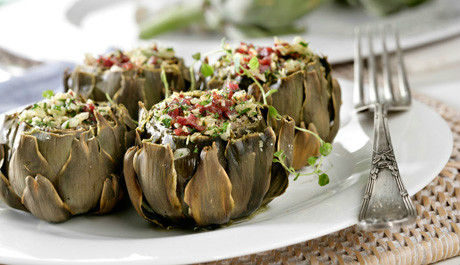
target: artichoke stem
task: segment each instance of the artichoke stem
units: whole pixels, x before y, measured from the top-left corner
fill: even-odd
[[[191,23],[192,24],[198,23],[205,20],[203,14],[204,12],[202,3],[198,2],[199,3],[180,4],[169,7],[162,10],[161,13],[156,14],[153,16],[140,23],[140,27],[139,38],[144,39],[148,39],[160,35],[164,33],[181,29],[188,27]]]

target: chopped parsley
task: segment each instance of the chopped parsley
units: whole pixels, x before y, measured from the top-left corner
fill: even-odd
[[[162,120],[162,122],[165,126],[165,127],[169,128],[171,125],[171,119],[170,118],[166,118]]]

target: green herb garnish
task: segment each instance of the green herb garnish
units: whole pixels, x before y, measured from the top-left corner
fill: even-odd
[[[270,89],[266,94],[267,97],[274,93],[275,93],[279,90],[277,89]]]
[[[239,112],[240,115],[242,115],[246,113],[250,110],[252,109],[249,108],[247,108]]]
[[[296,126],[295,125],[295,129],[306,132],[312,135],[317,138],[320,143],[320,157],[308,157],[308,164],[314,168],[314,172],[303,174],[297,173],[293,167],[287,167],[284,161],[286,157],[283,150],[275,152],[273,162],[279,163],[290,173],[295,175],[294,180],[297,180],[299,176],[305,176],[316,175],[318,178],[318,184],[321,186],[327,185],[329,182],[329,178],[327,174],[320,169],[322,165],[324,157],[329,155],[332,150],[332,145],[326,142],[319,137],[319,135],[312,131]],[[269,115],[277,120],[281,120],[281,116],[273,106],[269,106]],[[319,162],[317,163],[318,158]]]
[[[171,124],[171,119],[170,118],[166,118],[162,120],[162,122],[165,126],[165,127],[169,128]]]
[[[234,66],[235,72],[239,72],[240,70],[239,71],[240,65],[240,59],[239,57],[235,57],[234,60]]]
[[[161,69],[161,80],[163,83],[165,87],[165,98],[168,98],[169,96],[169,83],[168,83],[164,67],[162,64]]]
[[[226,122],[222,124],[221,129],[220,127],[221,132],[226,132],[229,125],[229,122]]]
[[[106,92],[105,94],[106,98],[110,104],[115,105],[114,101],[112,99],[108,93]]]
[[[49,99],[54,96],[54,92],[51,90],[46,90],[42,92],[42,97],[48,99]]]
[[[329,178],[327,174],[325,173],[323,173],[319,175],[318,178],[318,183],[320,186],[324,186],[328,184],[329,182]]]
[[[201,58],[201,53],[198,52],[198,53],[193,54],[192,57],[194,60],[199,61]]]
[[[209,99],[210,100],[206,100],[199,102],[200,105],[205,106],[211,103],[213,101]]]
[[[259,69],[259,62],[257,57],[255,56],[250,59],[252,60],[250,60],[248,65],[250,69],[254,71]]]
[[[214,72],[214,68],[210,65],[206,63],[203,63],[201,67],[201,73],[206,77],[212,76]]]

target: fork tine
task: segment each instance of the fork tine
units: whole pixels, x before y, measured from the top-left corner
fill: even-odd
[[[371,104],[378,102],[381,102],[380,99],[378,90],[377,85],[376,63],[373,46],[373,31],[371,27],[370,26],[367,30],[368,44],[368,49],[369,53],[368,56],[369,78],[369,84],[370,88],[369,93],[369,99]]]
[[[396,52],[398,63],[397,67],[398,71],[399,86],[400,94],[400,98],[398,99],[398,103],[397,105],[409,107],[411,103],[411,94],[409,84],[407,79],[407,75],[402,55],[400,44],[399,32],[397,28],[393,25],[393,30],[395,35],[396,43]]]
[[[390,66],[387,48],[386,44],[388,25],[384,25],[386,26],[381,27],[382,39],[382,67],[383,85],[383,89],[384,95],[383,96],[386,102],[393,104],[395,100],[393,87],[390,74]]]
[[[357,111],[361,111],[366,109],[366,104],[363,83],[363,79],[362,72],[363,68],[362,63],[361,40],[361,31],[357,26],[355,29],[355,40],[354,63],[354,92],[353,97],[354,106]]]

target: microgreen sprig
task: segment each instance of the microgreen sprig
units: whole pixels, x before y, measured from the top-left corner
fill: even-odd
[[[213,76],[214,72],[214,68],[210,65],[202,60],[202,58],[206,58],[211,55],[217,53],[221,53],[225,51],[223,50],[216,50],[203,54],[202,56],[199,52],[192,55],[192,57],[194,61],[190,67],[189,69],[191,78],[191,85],[190,90],[193,91],[196,89],[195,71],[195,64],[200,61],[201,62],[200,71],[205,77]]]
[[[189,66],[190,78],[191,78],[190,91],[194,91],[195,89],[195,83],[196,85],[195,76],[195,70],[194,72],[195,65],[201,58],[201,54],[199,53],[195,53],[197,54],[192,55],[192,57],[194,60],[190,67]]]
[[[301,176],[309,176],[316,175],[318,178],[318,183],[320,186],[324,186],[328,184],[329,182],[329,177],[326,173],[321,170],[321,165],[323,161],[323,156],[320,156],[320,162],[316,163],[318,158],[313,156],[308,159],[308,162],[310,166],[314,167],[314,171],[310,173],[306,173],[302,174],[296,171],[292,166],[288,167],[285,162],[286,156],[283,150],[281,150],[274,153],[274,157],[275,157],[272,162],[279,163],[291,174],[295,175],[294,181],[298,179]]]
[[[203,62],[201,68],[201,73],[206,77],[212,76],[214,72],[214,68],[210,65],[208,64]]]
[[[161,72],[160,77],[161,75],[161,80],[163,83],[165,87],[165,98],[168,98],[169,96],[169,83],[168,83],[164,67],[162,64],[161,68]]]
[[[263,102],[266,106],[267,104],[267,96],[262,85],[260,83],[254,76],[254,75],[247,70],[247,69],[240,65],[239,66],[239,67],[244,73],[246,75],[252,79],[256,84],[259,88],[262,94]],[[255,58],[257,61],[257,57],[252,57],[251,61]],[[258,61],[257,64],[258,66]],[[251,70],[253,70],[252,68]],[[257,68],[258,70],[258,67]]]
[[[318,184],[323,187],[329,183],[329,176],[321,168],[324,158],[330,154],[332,150],[332,145],[322,140],[320,136],[314,132],[310,130],[296,126],[295,125],[295,129],[306,132],[312,135],[317,138],[320,143],[319,151],[321,152],[319,157],[312,156],[308,158],[308,164],[314,168],[313,172],[307,173],[302,174],[296,171],[293,167],[289,167],[285,164],[285,160],[286,156],[282,150],[275,152],[273,161],[281,164],[287,171],[295,176],[294,180],[297,180],[299,176],[307,176],[316,175],[318,178]],[[273,106],[269,106],[269,115],[277,120],[281,120],[281,116]]]
[[[115,103],[107,92],[105,94],[107,100],[110,104],[115,105]]]
[[[54,96],[54,92],[51,90],[46,90],[42,92],[42,97],[46,99],[49,99]]]

